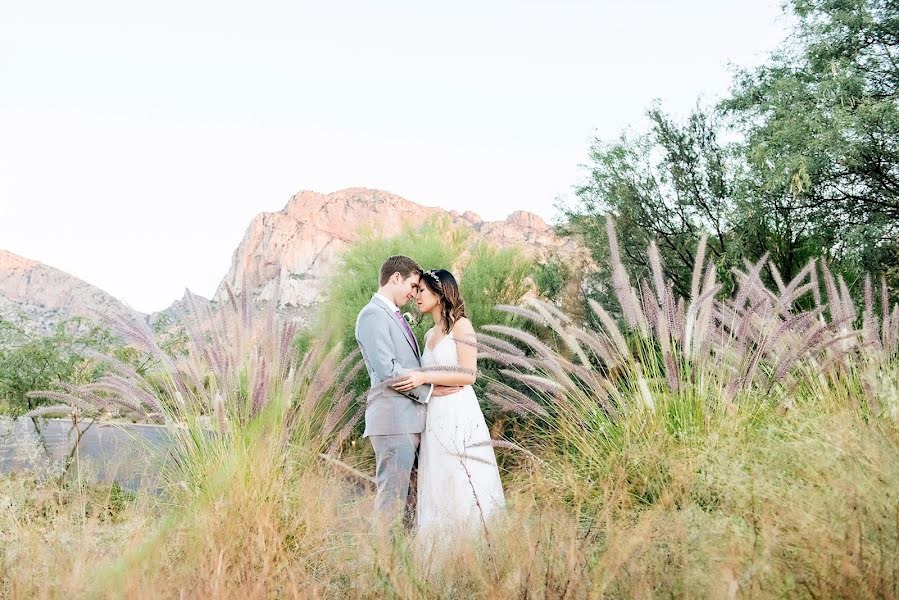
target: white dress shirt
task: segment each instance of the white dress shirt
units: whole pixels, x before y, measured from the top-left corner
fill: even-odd
[[[399,310],[397,306],[389,299],[385,296],[381,294],[376,292],[373,296],[382,300],[393,313],[397,312]]]

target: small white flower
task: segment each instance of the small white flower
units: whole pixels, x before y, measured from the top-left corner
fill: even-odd
[[[409,312],[404,312],[402,315],[403,317],[409,324],[414,326],[416,324],[416,320],[413,314]]]

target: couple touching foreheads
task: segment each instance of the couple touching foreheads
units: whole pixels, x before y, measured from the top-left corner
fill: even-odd
[[[447,269],[423,271],[413,259],[403,256],[392,256],[381,265],[378,291],[357,316],[355,334],[372,382],[365,412],[365,437],[369,437],[375,453],[377,493],[375,503],[379,516],[393,523],[409,511],[410,479],[417,463],[415,522],[417,535],[445,533],[455,536],[468,528],[480,528],[491,514],[504,506],[504,495],[489,432],[472,386],[477,376],[477,352],[474,329],[467,317],[456,279]],[[399,308],[414,300],[421,314],[430,314],[435,322],[420,344]]]

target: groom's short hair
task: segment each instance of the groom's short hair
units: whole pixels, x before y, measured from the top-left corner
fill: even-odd
[[[421,268],[413,259],[400,255],[389,257],[382,265],[380,269],[380,285],[383,286],[388,282],[393,274],[397,272],[405,279],[414,274],[421,275]]]

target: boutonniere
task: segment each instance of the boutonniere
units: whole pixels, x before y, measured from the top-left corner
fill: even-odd
[[[412,326],[416,325],[417,321],[412,313],[408,312],[405,312],[401,314],[406,321],[406,322]]]

